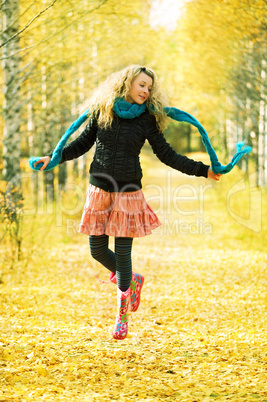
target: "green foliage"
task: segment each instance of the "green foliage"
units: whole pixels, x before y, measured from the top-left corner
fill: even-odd
[[[164,134],[166,139],[177,152],[182,154],[187,153],[200,151],[204,147],[202,143],[201,138],[199,134],[196,129],[192,129],[191,125],[183,123],[170,122]]]
[[[22,223],[23,213],[23,201],[21,197],[21,189],[15,187],[3,180],[0,184],[0,245],[5,245],[8,249],[8,257],[9,261],[8,263],[12,268],[16,262],[21,259],[22,233],[21,227]]]

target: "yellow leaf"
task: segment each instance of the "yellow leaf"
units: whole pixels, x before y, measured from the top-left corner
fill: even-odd
[[[47,369],[43,366],[41,366],[41,365],[37,367],[37,373],[42,376],[47,376],[49,373]]]

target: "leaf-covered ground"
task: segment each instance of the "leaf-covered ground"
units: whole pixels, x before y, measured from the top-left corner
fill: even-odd
[[[265,218],[260,232],[256,233],[235,222],[226,209],[227,186],[233,185],[226,177],[222,183],[211,183],[204,179],[188,178],[180,175],[172,176],[172,191],[180,187],[181,191],[192,191],[189,199],[169,202],[166,191],[169,187],[167,170],[155,171],[147,169],[147,177],[144,181],[144,190],[152,206],[158,210],[164,225],[151,236],[134,241],[133,261],[134,269],[146,276],[139,311],[130,314],[129,335],[124,341],[113,341],[111,334],[116,312],[116,289],[114,285],[101,283],[99,279],[107,280],[108,273],[90,258],[86,236],[78,234],[66,236],[66,226],[61,227],[61,234],[51,231],[35,251],[28,265],[18,264],[12,272],[5,272],[1,288],[1,350],[0,401],[65,401],[69,402],[104,401],[182,401],[190,402],[209,401],[267,401],[267,362],[266,275],[267,257],[264,251]],[[148,187],[149,180],[156,172],[164,207],[161,211],[155,187]],[[204,201],[200,199],[200,186],[212,185],[206,192]],[[245,196],[236,207],[245,209],[246,201]],[[193,199],[192,188],[199,196]],[[189,183],[191,187],[182,187]]]

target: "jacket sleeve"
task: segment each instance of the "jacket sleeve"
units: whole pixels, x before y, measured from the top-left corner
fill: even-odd
[[[64,147],[60,164],[66,161],[75,159],[86,153],[94,144],[96,140],[97,126],[97,120],[92,116],[89,121],[84,130],[76,139]]]
[[[207,178],[209,166],[204,164],[201,162],[197,162],[185,156],[178,154],[169,144],[164,137],[163,133],[159,132],[156,126],[156,122],[155,117],[150,115],[150,118],[153,119],[148,125],[146,129],[148,141],[152,148],[154,153],[159,159],[163,163],[179,171],[188,175],[202,176]]]

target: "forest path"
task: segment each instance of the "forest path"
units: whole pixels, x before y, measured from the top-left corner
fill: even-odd
[[[157,164],[153,171],[147,168],[144,191],[151,204],[156,209],[164,225],[150,236],[134,240],[133,268],[145,276],[141,305],[137,313],[130,313],[129,336],[123,341],[113,341],[111,334],[116,312],[116,287],[112,284],[103,284],[97,278],[108,280],[108,272],[90,258],[86,235],[75,234],[68,242],[51,241],[50,248],[40,249],[27,267],[7,276],[1,286],[1,380],[0,401],[68,401],[185,401],[192,402],[213,401],[267,401],[266,374],[266,351],[267,345],[266,324],[266,275],[267,257],[263,251],[254,247],[253,239],[262,234],[252,233],[234,221],[226,210],[224,193],[214,189],[221,184],[181,175],[172,176],[170,201],[167,195],[169,175],[168,170],[155,171]],[[157,184],[147,184],[153,175],[157,175]],[[172,198],[175,189],[180,198]]]

